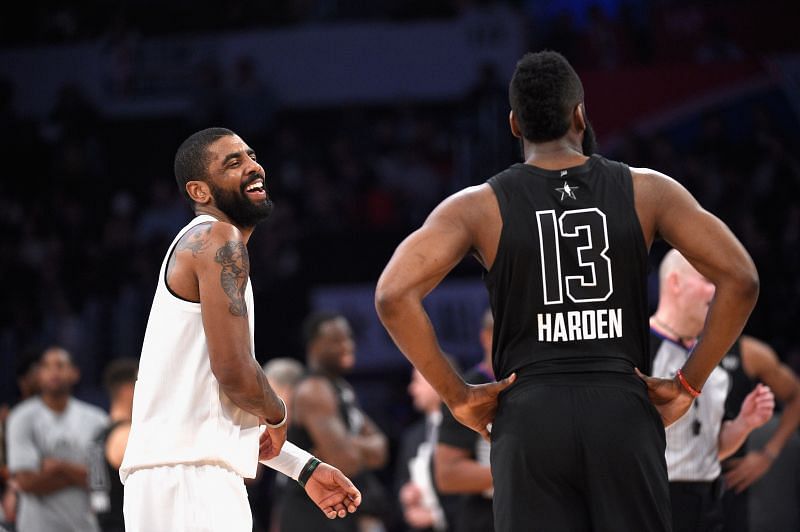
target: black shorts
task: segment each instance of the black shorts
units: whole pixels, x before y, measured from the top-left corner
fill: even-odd
[[[596,373],[521,377],[501,398],[492,433],[491,462],[494,484],[494,506],[495,528],[496,532],[628,532],[669,531],[672,527],[665,450],[665,432],[660,416],[648,399],[644,384],[634,375]]]

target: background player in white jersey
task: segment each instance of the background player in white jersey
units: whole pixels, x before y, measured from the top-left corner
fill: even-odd
[[[242,477],[254,478],[259,459],[297,480],[328,518],[344,517],[360,504],[361,494],[341,472],[285,441],[287,410],[273,390],[254,356],[252,290],[249,280],[249,262],[246,244],[256,224],[270,214],[273,204],[267,192],[264,172],[253,151],[241,138],[228,129],[210,128],[194,133],[179,147],[175,159],[175,175],[180,190],[192,204],[196,217],[177,235],[163,262],[144,340],[134,399],[131,433],[119,475],[125,484],[124,512],[127,531],[194,530],[251,531],[253,522]],[[261,434],[260,425],[268,428]]]

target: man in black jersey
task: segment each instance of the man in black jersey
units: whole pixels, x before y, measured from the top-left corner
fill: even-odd
[[[447,408],[442,407],[442,420],[434,458],[437,488],[444,493],[453,494],[464,494],[463,503],[454,527],[455,532],[493,532],[492,502],[493,484],[489,462],[490,444],[478,434],[458,422]],[[480,363],[466,371],[464,375],[465,381],[471,384],[489,383],[495,381],[492,369],[492,339],[494,322],[491,310],[487,309],[483,315],[479,337],[484,356]]]
[[[294,409],[288,432],[289,438],[306,448],[313,449],[316,456],[344,472],[361,489],[363,500],[358,516],[348,516],[343,519],[331,520],[313,511],[313,504],[299,487],[291,484],[284,490],[280,526],[281,532],[345,532],[358,530],[361,522],[374,522],[383,516],[384,496],[380,482],[373,472],[384,466],[388,458],[388,441],[385,435],[360,406],[354,390],[344,377],[355,365],[356,347],[349,321],[342,315],[334,312],[320,311],[308,316],[303,325],[308,374],[295,386],[293,401]]]
[[[663,429],[687,411],[706,379],[740,333],[758,297],[758,276],[749,254],[722,221],[703,209],[679,183],[651,169],[635,169],[582,151],[590,136],[580,79],[564,57],[554,51],[526,54],[518,63],[510,84],[510,131],[521,140],[525,160],[492,177],[487,183],[462,190],[442,202],[419,229],[401,243],[377,283],[376,306],[379,316],[399,348],[438,391],[456,419],[488,438],[491,430],[495,528],[500,532],[527,530],[566,531],[601,530],[662,531],[671,528]],[[647,253],[657,236],[677,248],[717,289],[701,339],[675,379],[646,378],[649,368],[646,289]],[[482,264],[495,320],[493,366],[498,383],[467,385],[445,360],[421,301],[468,253]]]

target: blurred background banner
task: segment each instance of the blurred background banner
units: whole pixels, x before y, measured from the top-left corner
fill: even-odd
[[[407,23],[344,23],[268,31],[250,31],[178,38],[170,37],[145,38],[115,43],[99,42],[47,49],[23,49],[0,52],[0,75],[13,79],[19,87],[35,88],[19,92],[16,103],[21,113],[42,117],[46,115],[60,87],[68,83],[76,85],[108,115],[190,113],[197,84],[196,72],[213,63],[223,70],[231,69],[238,58],[245,56],[252,58],[252,67],[270,86],[275,96],[286,106],[301,108],[335,105],[460,98],[477,82],[483,65],[492,64],[507,78],[525,47],[523,28],[511,10],[502,10],[489,17],[461,17],[454,20]]]

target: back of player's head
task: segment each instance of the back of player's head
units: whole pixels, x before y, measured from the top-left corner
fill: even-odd
[[[104,386],[109,396],[113,398],[120,387],[127,384],[135,384],[138,373],[138,360],[130,358],[118,358],[109,363],[104,370],[103,379]]]
[[[533,142],[546,142],[562,138],[569,130],[573,110],[584,98],[583,86],[578,75],[563,55],[553,51],[543,51],[535,53],[527,53],[518,62],[509,86],[509,101],[521,133],[526,140]]]
[[[207,180],[210,157],[208,147],[222,137],[236,135],[233,131],[225,128],[211,127],[197,132],[188,137],[177,150],[174,161],[174,171],[177,185],[181,193],[189,202],[193,203],[186,189],[187,182],[195,180],[203,181]]]

